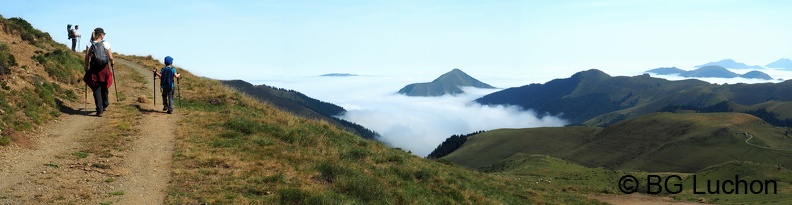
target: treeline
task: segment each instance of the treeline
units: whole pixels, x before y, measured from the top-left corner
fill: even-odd
[[[468,137],[485,132],[483,130],[472,133],[461,135],[453,135],[440,144],[440,145],[427,156],[428,159],[437,159],[445,156],[451,153],[463,145],[466,141]]]
[[[364,127],[361,125],[345,120],[341,119],[337,117],[332,117],[345,127],[353,130],[349,130],[347,131],[352,131],[362,137],[366,139],[370,139],[375,140],[379,138],[380,134],[374,131]]]
[[[677,112],[681,110],[687,110],[694,111],[698,113],[704,113],[727,112],[734,112],[730,105],[730,101],[722,101],[722,102],[709,106],[703,107],[699,106],[681,105],[670,105],[663,108],[658,111],[661,112]],[[785,119],[780,119],[778,114],[767,110],[764,108],[760,108],[762,109],[744,111],[738,112],[740,113],[749,114],[761,119],[770,124],[774,126],[783,127],[792,127],[792,119],[787,118]]]

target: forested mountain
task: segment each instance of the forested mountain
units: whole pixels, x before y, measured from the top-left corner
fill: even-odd
[[[792,118],[792,110],[788,110],[792,96],[792,81],[777,83],[716,85],[693,79],[689,80],[673,81],[651,77],[647,74],[629,77],[621,76],[613,77],[601,71],[595,69],[577,73],[569,78],[552,80],[544,84],[532,84],[520,87],[511,88],[490,94],[476,100],[476,102],[489,105],[503,104],[516,105],[550,115],[558,115],[574,124],[605,126],[622,120],[656,112],[670,105],[677,105],[703,107],[710,106],[725,101],[732,101],[731,107],[735,110],[752,110],[765,109],[781,117],[779,119]]]
[[[253,85],[247,82],[240,80],[220,81],[226,85],[232,87],[243,93],[250,95],[259,100],[267,102],[284,110],[303,117],[324,120],[343,129],[345,129],[367,139],[376,139],[379,134],[355,123],[341,119],[335,116],[342,114],[347,111],[343,108],[334,104],[321,101],[307,96],[299,92],[265,85]]]
[[[410,96],[441,96],[447,94],[460,94],[465,92],[460,88],[465,86],[469,87],[484,88],[495,88],[472,77],[460,70],[455,68],[455,69],[442,75],[433,81],[425,83],[416,83],[410,84],[399,90],[398,93]]]

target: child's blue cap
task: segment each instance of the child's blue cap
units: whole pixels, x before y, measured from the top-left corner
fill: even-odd
[[[166,56],[164,60],[164,63],[167,65],[172,65],[173,61],[173,58],[169,56]]]

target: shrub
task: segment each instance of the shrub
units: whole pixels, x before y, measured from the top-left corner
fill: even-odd
[[[18,66],[18,65],[13,54],[10,53],[10,49],[9,48],[6,44],[0,43],[0,75],[5,75],[10,74],[10,68],[14,66]]]

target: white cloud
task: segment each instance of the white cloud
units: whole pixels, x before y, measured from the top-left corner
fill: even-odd
[[[255,81],[254,85],[262,83],[299,91],[309,96],[341,106],[349,110],[341,118],[360,124],[381,134],[381,140],[389,145],[411,151],[418,156],[426,156],[444,140],[454,134],[466,134],[481,130],[489,130],[501,128],[519,128],[553,126],[562,126],[568,123],[564,120],[550,115],[539,119],[534,111],[524,110],[517,106],[487,106],[474,103],[474,99],[499,90],[489,89],[463,88],[467,93],[454,96],[448,95],[437,97],[409,97],[395,93],[404,85],[415,82],[426,82],[432,79],[419,79],[401,76],[358,76],[356,77],[318,77],[296,78],[274,81]]]

